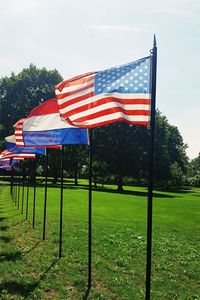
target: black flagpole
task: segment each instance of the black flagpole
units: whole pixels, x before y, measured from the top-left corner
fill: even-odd
[[[46,215],[47,199],[47,188],[48,172],[48,149],[46,149],[46,153],[45,168],[45,190],[44,205],[44,212],[43,227],[43,240],[45,240],[46,232]]]
[[[14,180],[15,194],[14,192],[15,198],[14,196],[15,202],[14,200],[15,204],[16,207],[17,203],[17,172],[15,172],[14,171]],[[16,173],[16,177],[15,174],[15,173]],[[13,170],[15,171],[15,169]]]
[[[147,219],[147,246],[146,269],[146,300],[150,300],[151,284],[151,267],[152,245],[152,217],[153,195],[153,180],[154,158],[154,151],[155,129],[155,113],[156,91],[156,80],[157,58],[157,48],[155,35],[154,34],[154,39],[153,48],[151,51],[151,109],[150,132],[149,155],[149,169],[148,192],[148,196]]]
[[[34,228],[35,224],[35,214],[36,198],[36,171],[37,161],[37,157],[35,157],[34,161],[34,165],[33,169],[34,175],[33,173],[34,180],[33,195],[33,215],[32,224],[32,228]]]
[[[22,203],[21,212],[23,215],[24,203],[24,193],[25,179],[25,163],[23,160],[22,171]]]
[[[92,275],[92,153],[93,155],[92,146],[92,129],[89,129],[89,139],[90,143],[89,148],[89,186],[88,211],[88,289],[92,288],[91,287]]]
[[[10,183],[10,193],[12,197],[13,191],[13,171],[12,158],[10,159],[11,169]]]
[[[17,205],[17,209],[19,209],[19,205],[20,193],[20,185],[21,181],[20,174],[19,172],[18,179],[18,194]],[[19,171],[20,173],[20,168]]]
[[[31,166],[30,162],[30,158],[28,162],[28,166],[27,181],[27,194],[26,209],[26,221],[28,219],[28,215],[29,201],[29,193],[30,179],[30,164]]]
[[[62,232],[63,216],[63,166],[64,150],[64,145],[62,145],[61,154],[61,181],[60,198],[60,232],[59,249],[59,258],[61,258],[62,254]]]

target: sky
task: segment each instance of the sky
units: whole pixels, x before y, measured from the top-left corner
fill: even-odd
[[[156,35],[158,51],[157,89],[156,107],[166,116],[170,124],[178,127],[184,141],[188,146],[187,153],[190,159],[197,157],[200,151],[200,35],[200,0],[142,0],[138,1],[134,0],[83,0],[0,0],[0,77],[9,76],[13,70],[17,74],[32,63],[39,67],[45,67],[49,69],[57,69],[65,79],[90,71],[95,71],[105,69],[127,63],[149,55],[149,51],[152,47],[154,32]]]

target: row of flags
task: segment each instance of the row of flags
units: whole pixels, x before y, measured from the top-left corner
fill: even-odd
[[[62,82],[55,87],[55,98],[46,101],[31,111],[27,117],[18,121],[14,125],[14,135],[6,138],[6,144],[7,150],[0,151],[0,166],[9,169],[14,162],[27,158],[33,158],[37,155],[45,155],[45,148],[53,147],[58,148],[66,144],[89,144],[88,135],[88,129],[102,126],[117,122],[125,122],[132,125],[139,125],[148,126],[151,120],[150,132],[151,148],[149,156],[150,163],[149,168],[148,201],[147,251],[146,278],[146,299],[150,300],[151,272],[151,255],[152,233],[152,194],[153,172],[153,150],[155,122],[156,74],[157,56],[157,50],[155,36],[154,37],[154,46],[149,56],[127,64],[101,71],[85,73]],[[92,252],[91,235],[92,204],[91,199],[92,167],[92,163],[91,146],[89,159],[90,165],[88,227],[88,288],[91,288],[91,272]],[[60,258],[61,256],[62,232],[62,193],[63,179],[61,180],[60,217]],[[43,234],[43,240],[45,236],[45,229],[46,217],[44,217]],[[46,183],[45,190],[45,201],[44,216],[46,216]]]
[[[88,73],[63,81],[55,87],[55,93],[56,97],[46,101],[32,110],[27,117],[18,121],[14,125],[14,135],[7,137],[5,144],[7,150],[0,152],[0,163],[5,158],[15,158],[12,153],[18,153],[17,157],[29,158],[33,155],[45,155],[45,148],[60,148],[61,145],[70,144],[89,144],[87,129],[107,125],[111,123],[122,121],[131,124],[148,125],[150,117],[150,65],[151,57],[149,56],[127,64],[101,71]],[[9,150],[11,153],[3,152]]]

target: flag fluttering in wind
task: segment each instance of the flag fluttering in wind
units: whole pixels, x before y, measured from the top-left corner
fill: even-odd
[[[150,57],[146,57],[139,60],[123,65],[102,71],[84,74],[62,82],[55,87],[55,91],[58,103],[61,118],[73,125],[78,127],[89,128],[101,126],[116,122],[122,121],[131,124],[145,125],[146,127],[149,123],[150,115]]]
[[[10,171],[11,169],[11,167],[8,162],[0,162],[0,169],[5,169],[3,170]]]
[[[27,153],[17,153],[11,152],[7,150],[4,150],[0,152],[0,161],[8,158],[18,159],[31,158],[35,158],[36,155],[35,154]]]
[[[53,98],[46,101],[32,110],[28,117],[24,119],[20,120],[14,125],[15,129],[16,145],[19,146],[36,147],[41,146],[63,145],[66,144],[88,144],[87,130],[78,128],[71,125],[66,122],[63,122],[60,118],[58,105],[57,100]]]
[[[0,159],[0,165],[2,163],[6,163],[10,165],[11,166],[12,166],[18,163],[22,160],[25,160],[23,159],[25,158],[21,157],[17,159],[7,158]]]
[[[17,159],[3,158],[5,159],[0,159],[0,168],[2,169],[11,170],[11,167],[15,165],[16,164],[17,164],[22,160],[25,158],[21,158],[16,160]]]
[[[16,140],[14,135],[13,135],[5,138],[6,143],[5,144],[6,148],[11,152],[18,153],[23,153],[41,155],[45,155],[46,153],[45,149],[41,148],[31,147],[21,147],[16,145]]]

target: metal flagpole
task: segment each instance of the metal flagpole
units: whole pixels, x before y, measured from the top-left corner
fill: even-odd
[[[19,171],[18,180],[18,196],[17,203],[17,207],[19,210],[20,200],[20,191],[21,181],[20,166],[20,161],[18,164]]]
[[[13,201],[13,170],[12,159],[10,159],[11,167],[11,172],[10,185],[10,191],[12,198]]]
[[[20,173],[19,173],[19,175],[18,175],[18,199],[17,199],[17,209],[19,209],[19,198],[20,198],[20,183],[21,183]],[[20,172],[20,171],[19,171]]]
[[[61,154],[61,181],[60,198],[60,232],[59,249],[59,258],[61,258],[62,254],[62,231],[63,215],[63,166],[64,150],[64,145],[62,145]]]
[[[147,245],[146,268],[146,300],[150,300],[151,284],[151,267],[152,245],[152,217],[153,195],[153,179],[154,157],[154,151],[155,129],[155,113],[156,91],[156,80],[157,58],[157,48],[155,34],[154,37],[153,48],[151,51],[151,110],[150,131],[149,154],[149,168],[148,191],[148,195],[147,218]]]
[[[28,167],[27,182],[27,194],[26,209],[26,221],[28,218],[28,214],[29,200],[29,193],[30,179],[30,160],[29,158]]]
[[[36,198],[36,171],[37,161],[37,157],[35,157],[34,161],[34,165],[33,169],[34,175],[33,173],[34,180],[33,195],[33,215],[32,226],[34,229],[35,223],[35,214]]]
[[[45,168],[45,189],[44,204],[44,211],[43,226],[43,240],[45,240],[46,230],[46,214],[47,198],[47,188],[48,172],[48,149],[46,149],[46,153]]]
[[[92,288],[91,287],[92,275],[92,157],[93,152],[92,149],[92,129],[89,129],[89,139],[90,143],[89,148],[89,186],[88,211],[88,289]]]
[[[23,160],[22,173],[22,205],[21,212],[23,215],[24,203],[24,193],[25,179],[25,163]]]
[[[15,169],[13,166],[13,184],[14,192],[13,193],[14,197],[13,195],[14,199],[14,203],[16,207],[16,190],[17,186],[16,188],[17,184],[16,180],[17,178],[15,176]]]

